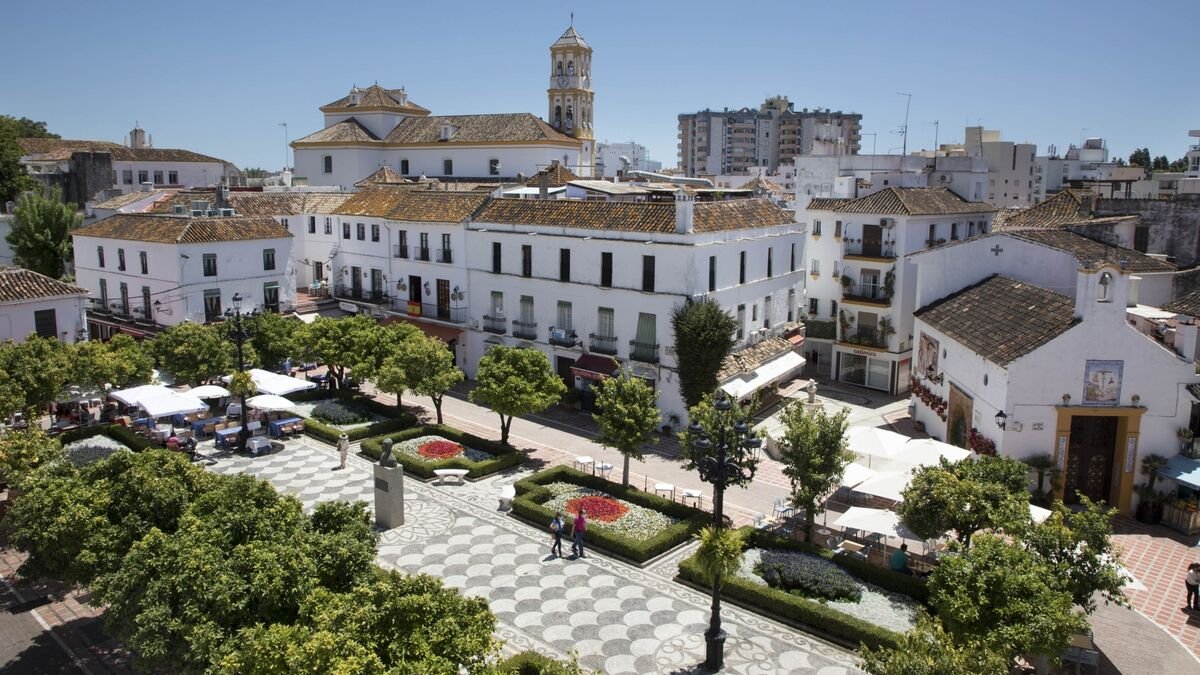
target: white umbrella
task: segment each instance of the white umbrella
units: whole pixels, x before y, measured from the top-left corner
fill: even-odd
[[[903,499],[902,492],[907,487],[912,477],[911,471],[892,471],[890,472],[882,472],[852,488],[856,492],[878,496],[889,500],[898,502]]]
[[[849,449],[861,457],[865,458],[870,466],[874,458],[890,459],[900,455],[909,439],[901,434],[874,427],[852,427],[847,431],[846,436]]]
[[[203,385],[186,391],[187,394],[198,398],[205,399],[221,398],[229,396],[230,392],[226,388],[215,385]]]
[[[284,397],[270,394],[264,394],[247,399],[246,403],[250,407],[260,410],[270,411],[281,410],[292,408],[294,404]]]
[[[197,397],[168,391],[162,394],[143,397],[138,401],[138,405],[144,409],[150,417],[157,418],[194,412],[208,409],[207,405]]]
[[[911,465],[937,465],[942,457],[952,462],[961,460],[974,455],[971,451],[929,438],[924,439],[916,439],[908,441],[899,456],[892,458],[896,461]]]
[[[109,392],[109,396],[128,406],[137,406],[142,399],[165,395],[173,392],[165,386],[149,384],[126,389]]]
[[[920,540],[919,536],[909,530],[900,523],[898,514],[891,511],[861,507],[851,507],[838,518],[834,524],[844,529],[849,528],[857,529],[880,534],[890,537],[896,537],[914,540]]]
[[[852,488],[875,476],[876,472],[860,464],[852,462],[846,466],[842,479],[841,485]]]
[[[259,369],[252,369],[248,371],[259,393],[283,396],[297,391],[316,388],[316,384],[308,381]],[[220,378],[227,383],[231,380],[231,375]]]

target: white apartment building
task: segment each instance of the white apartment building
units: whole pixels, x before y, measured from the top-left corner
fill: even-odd
[[[628,169],[652,172],[659,172],[662,168],[662,162],[649,159],[646,147],[631,140],[630,142],[613,143],[605,142],[597,144],[596,155],[596,177],[613,178],[626,169],[622,157],[629,161]]]
[[[333,185],[348,189],[383,166],[409,178],[481,179],[497,181],[500,177],[531,176],[554,163],[562,164],[581,177],[591,177],[595,161],[591,49],[572,26],[551,46],[548,66],[547,121],[528,113],[432,116],[429,110],[411,101],[404,89],[388,89],[375,84],[366,88],[353,87],[347,95],[322,107],[324,129],[293,142],[296,175],[312,184]]]
[[[817,197],[854,199],[892,188],[947,188],[971,201],[984,201],[987,195],[988,167],[984,159],[964,156],[923,156],[915,154],[910,156],[896,155],[853,155],[805,156],[796,158],[791,168],[797,208],[802,209],[809,200]]]
[[[916,285],[915,264],[906,257],[913,253],[988,232],[995,208],[985,203],[968,201],[946,188],[890,188],[856,199],[813,198],[800,218],[808,224],[806,307],[806,356],[819,373],[836,380],[893,393],[908,391],[914,347],[913,318]]]
[[[1033,203],[1035,171],[1036,145],[1029,143],[1017,143],[1002,140],[1000,131],[975,126],[966,128],[963,148],[967,156],[986,159],[988,170],[988,194],[986,201],[999,208],[1028,206]]]
[[[6,340],[23,341],[31,335],[55,339],[69,343],[87,339],[88,335],[84,315],[88,292],[86,288],[63,282],[23,268],[0,266],[0,341]]]
[[[1141,167],[1121,166],[1109,161],[1109,153],[1104,138],[1086,138],[1081,148],[1071,144],[1064,156],[1058,157],[1055,146],[1050,146],[1049,155],[1036,158],[1034,181],[1034,202],[1036,203],[1065,188],[1087,189],[1104,198],[1132,198],[1134,184],[1143,179],[1145,172]]]
[[[217,217],[181,215],[118,214],[81,227],[73,233],[75,270],[78,284],[90,291],[92,304],[88,319],[89,331],[93,338],[106,339],[118,331],[141,337],[152,335],[156,328],[188,321],[207,324],[222,317],[234,294],[242,295],[245,310],[288,311],[295,303],[294,264],[291,233],[270,216]]]

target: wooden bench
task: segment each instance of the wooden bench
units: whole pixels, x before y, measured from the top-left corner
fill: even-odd
[[[465,469],[435,469],[434,472],[438,479],[436,483],[440,485],[445,483],[446,479],[451,478],[457,478],[459,484],[465,484],[465,476],[468,474],[469,470]]]
[[[499,510],[504,511],[509,511],[512,507],[512,501],[515,497],[515,487],[510,484],[508,485],[501,486],[499,494]]]

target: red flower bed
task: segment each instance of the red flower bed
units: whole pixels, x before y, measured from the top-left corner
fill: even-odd
[[[418,452],[421,456],[433,459],[446,459],[460,456],[463,452],[463,446],[453,442],[445,440],[437,440],[425,443],[418,447]]]
[[[573,516],[578,513],[580,508],[584,509],[587,518],[602,522],[613,522],[620,518],[628,512],[628,508],[613,498],[608,497],[591,495],[572,499],[567,502],[565,511]]]

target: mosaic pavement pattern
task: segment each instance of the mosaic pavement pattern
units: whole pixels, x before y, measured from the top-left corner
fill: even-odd
[[[406,480],[406,525],[381,534],[378,557],[382,565],[408,572],[436,575],[466,594],[486,598],[498,621],[497,636],[505,642],[505,654],[530,649],[560,657],[574,650],[584,668],[617,674],[701,672],[710,598],[672,580],[676,563],[691,551],[677,551],[643,570],[589,551],[587,559],[550,558],[550,535],[498,512],[498,487],[519,477],[511,474],[475,483],[441,486]],[[333,449],[306,438],[287,442],[285,449],[263,457],[209,454],[207,468],[221,474],[248,473],[270,481],[279,491],[299,497],[307,509],[326,500],[372,500],[372,465],[361,457],[352,457],[345,470],[335,470],[337,460]],[[721,613],[727,636],[725,673],[817,673],[829,675],[858,672],[854,653],[727,604]]]

